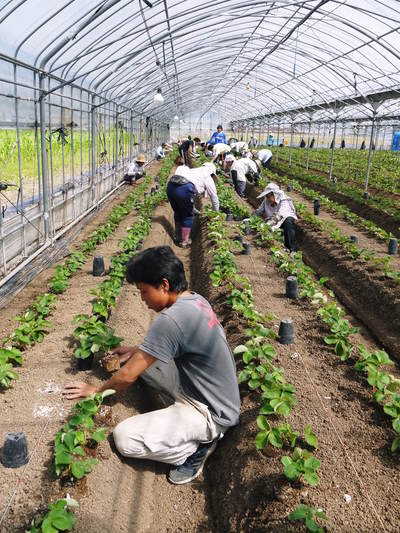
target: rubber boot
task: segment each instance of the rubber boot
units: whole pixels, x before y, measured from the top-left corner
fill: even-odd
[[[186,247],[190,246],[192,242],[189,237],[190,236],[191,228],[183,227],[182,228],[181,232],[182,236],[182,240],[181,245],[182,247]]]
[[[182,230],[181,224],[177,223],[175,223],[175,244],[180,245],[181,243],[182,233],[181,229]]]

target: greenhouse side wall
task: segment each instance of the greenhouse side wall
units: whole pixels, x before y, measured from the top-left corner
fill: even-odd
[[[11,58],[2,58],[0,64],[0,270],[2,277],[0,284],[9,278],[15,268],[42,247],[50,245],[69,227],[81,219],[121,184],[129,163],[140,152],[145,153],[148,161],[152,159],[156,146],[170,139],[168,125],[153,120],[79,86],[67,84],[61,87],[63,81],[48,74],[40,79],[40,71],[32,66],[18,63]]]

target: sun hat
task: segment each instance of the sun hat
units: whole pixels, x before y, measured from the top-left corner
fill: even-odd
[[[231,154],[227,154],[225,158],[225,162],[234,162],[236,160],[234,156]]]
[[[257,196],[257,198],[261,198],[271,193],[279,193],[280,191],[280,190],[279,186],[272,182],[271,182],[265,187],[263,192]]]
[[[146,158],[145,154],[141,153],[136,157],[135,161],[137,162],[146,163]]]

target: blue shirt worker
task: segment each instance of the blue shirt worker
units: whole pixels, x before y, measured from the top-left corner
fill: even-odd
[[[218,125],[217,127],[217,131],[213,133],[213,134],[207,144],[209,145],[213,145],[221,143],[227,144],[226,136],[224,132],[223,131],[222,125]]]

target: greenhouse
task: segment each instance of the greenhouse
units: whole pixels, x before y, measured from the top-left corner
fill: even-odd
[[[287,0],[195,2],[191,0],[2,0],[0,10],[0,533],[78,533],[396,532],[400,531],[400,268],[400,2],[393,0]]]

